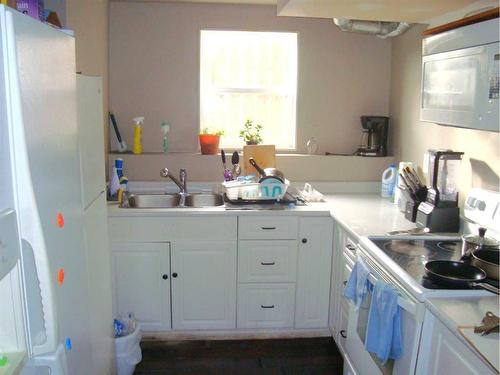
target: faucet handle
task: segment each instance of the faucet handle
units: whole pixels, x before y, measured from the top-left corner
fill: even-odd
[[[169,176],[169,170],[167,168],[163,168],[162,170],[161,168],[160,175],[160,176],[165,178]]]
[[[180,171],[179,175],[181,180],[186,178],[187,176],[187,172],[185,168],[181,168]]]

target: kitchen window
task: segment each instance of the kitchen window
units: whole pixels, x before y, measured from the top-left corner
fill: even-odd
[[[202,30],[200,38],[200,130],[207,128],[211,130],[224,130],[225,134],[221,139],[220,147],[239,149],[245,144],[239,136],[239,132],[247,119],[263,126],[262,133],[264,144],[275,144],[277,149],[286,150],[296,150],[296,103],[297,81],[297,33],[283,32],[262,32]]]

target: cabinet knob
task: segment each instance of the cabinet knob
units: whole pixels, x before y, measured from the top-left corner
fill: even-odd
[[[167,274],[163,274],[162,277],[162,279],[167,280],[168,279],[168,275]]]
[[[344,330],[342,330],[339,332],[340,334],[343,338],[347,338],[346,331]]]
[[[172,273],[172,277],[175,278],[177,278],[178,274],[176,273]]]
[[[308,238],[303,238],[301,242],[305,244],[305,242],[306,244],[308,240],[306,239]]]
[[[344,286],[347,286],[348,281],[346,280],[344,280],[343,283]]]

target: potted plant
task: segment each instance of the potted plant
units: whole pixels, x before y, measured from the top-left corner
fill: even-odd
[[[199,141],[202,155],[215,155],[218,153],[220,138],[225,132],[222,130],[214,130],[212,131],[208,128],[204,128],[199,135]]]
[[[260,133],[262,129],[262,125],[258,124],[254,124],[253,121],[248,119],[245,123],[243,128],[244,129],[240,130],[239,137],[245,141],[247,145],[257,145],[263,142],[262,137]]]

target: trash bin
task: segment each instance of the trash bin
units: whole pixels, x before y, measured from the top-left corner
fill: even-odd
[[[130,334],[121,337],[115,338],[116,361],[117,375],[132,375],[136,366],[142,359],[142,353],[140,343],[142,337],[139,324],[136,324],[135,330]]]

